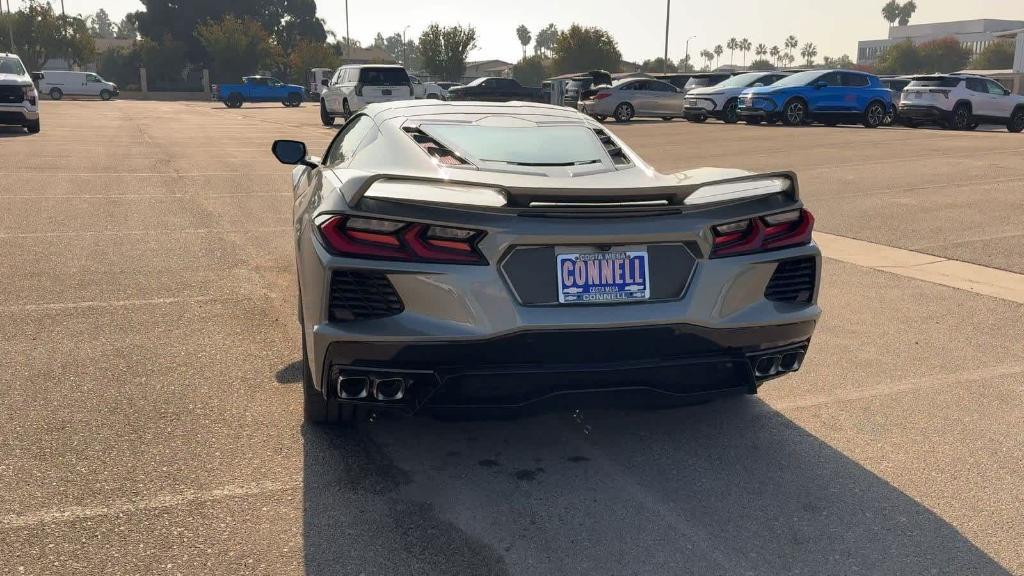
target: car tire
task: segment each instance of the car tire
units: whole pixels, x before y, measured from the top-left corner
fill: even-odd
[[[230,108],[241,108],[243,104],[243,99],[240,95],[236,93],[229,96],[226,102]]]
[[[1019,108],[1013,112],[1007,126],[1008,131],[1012,133],[1019,133],[1024,131],[1024,108]]]
[[[315,388],[308,356],[308,351],[304,323],[300,313],[300,328],[302,332],[301,343],[301,354],[303,397],[303,410],[305,422],[316,425],[329,425],[336,424],[339,420],[339,408],[336,401],[327,398],[323,392]],[[300,308],[301,306],[301,292],[300,294]]]
[[[105,101],[109,101],[112,97],[112,93],[108,90],[105,89],[100,92],[99,97],[100,95],[101,100]]]
[[[320,104],[320,118],[323,126],[327,126],[328,127],[333,126],[335,122],[335,118],[328,112],[325,101],[321,99]]]
[[[52,100],[61,100],[63,96],[62,90],[58,88],[53,88],[49,91],[49,95]]]
[[[614,117],[617,122],[629,122],[635,116],[635,111],[632,105],[626,101],[617,105],[614,111]]]
[[[425,96],[425,99],[435,100],[439,100],[441,99],[439,95],[434,93],[430,93]]]
[[[352,116],[352,112],[349,104],[346,98],[343,102],[343,117],[346,121]]]
[[[878,101],[869,103],[869,104],[864,113],[862,125],[867,128],[876,128],[882,125],[885,119],[886,111],[885,105]]]
[[[24,125],[27,131],[31,134],[35,134],[40,132],[41,128],[40,119],[33,120],[35,121],[30,121]]]
[[[738,103],[737,99],[731,99],[724,104],[721,117],[722,121],[728,124],[733,124],[738,122],[739,118],[738,107]]]
[[[949,122],[950,128],[954,130],[967,130],[969,126],[973,123],[973,119],[970,108],[967,104],[961,103],[954,108],[951,120]]]
[[[286,101],[291,107],[300,107],[302,103],[303,99],[301,95],[297,93],[293,92],[289,94],[289,95]]]
[[[895,124],[897,116],[897,112],[894,107],[889,109],[885,116],[883,120],[883,126],[892,126]]]
[[[782,117],[784,123],[788,126],[798,126],[803,124],[807,118],[807,110],[806,103],[800,99],[793,99],[784,105]]]

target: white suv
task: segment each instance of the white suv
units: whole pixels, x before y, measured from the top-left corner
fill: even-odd
[[[335,117],[347,118],[367,105],[373,103],[414,99],[413,85],[404,67],[397,65],[368,65],[349,65],[338,68],[320,95],[320,113],[322,123],[326,126],[333,125]]]
[[[914,77],[908,86],[903,90],[898,112],[900,122],[913,128],[923,122],[934,122],[945,128],[960,130],[972,130],[982,123],[1005,124],[1010,132],[1021,132],[1024,128],[1024,96],[1013,94],[996,81],[982,76],[966,75],[928,75]]]
[[[736,123],[739,119],[737,107],[739,95],[749,87],[768,86],[790,74],[785,72],[750,72],[728,78],[715,85],[701,88],[695,88],[686,93],[684,109],[684,115],[687,120],[693,122],[703,122],[709,117],[713,117],[728,123]]]
[[[31,76],[27,72],[21,60],[16,54],[0,53],[0,125],[5,124],[24,126],[30,133],[38,133],[40,129],[40,121],[38,107],[38,93]]]

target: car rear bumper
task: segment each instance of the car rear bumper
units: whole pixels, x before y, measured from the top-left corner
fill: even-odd
[[[323,377],[330,397],[339,398],[338,377],[366,377],[369,382],[395,378],[403,379],[407,387],[401,399],[384,401],[369,397],[340,400],[413,413],[424,410],[547,409],[558,406],[645,404],[666,404],[731,393],[753,393],[761,381],[799,368],[799,361],[771,374],[755,374],[757,361],[767,356],[802,359],[816,324],[814,320],[795,323],[730,329],[715,329],[683,324],[611,329],[530,330],[488,339],[463,341],[388,341],[335,343],[328,347]]]
[[[952,112],[937,106],[927,105],[916,105],[900,104],[897,111],[900,118],[905,119],[931,121],[946,120],[952,118]]]

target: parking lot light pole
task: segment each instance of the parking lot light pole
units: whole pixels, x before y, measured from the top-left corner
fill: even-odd
[[[349,26],[348,0],[345,0],[345,8],[346,30],[346,52],[345,56],[351,59],[351,40]]]
[[[667,73],[667,66],[668,60],[667,60],[669,37],[669,28],[670,20],[669,18],[670,14],[671,0],[667,0],[666,13],[666,22],[665,45],[663,59],[663,73]]]
[[[689,44],[690,40],[695,39],[696,37],[695,35],[690,37],[686,40],[685,54],[685,58],[684,63],[688,66],[690,66],[689,53]],[[686,73],[686,70],[682,71]]]

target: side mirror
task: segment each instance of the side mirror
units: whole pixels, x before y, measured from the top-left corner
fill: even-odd
[[[1005,96],[1007,96],[1011,95],[1011,91],[1009,89],[1005,89],[1005,87],[1003,91]]]
[[[292,140],[275,140],[272,146],[272,152],[279,162],[289,165],[304,165],[314,169],[317,165],[306,158],[307,154],[305,143]]]
[[[39,81],[45,78],[45,76],[43,72],[32,72],[30,76],[33,80],[38,81]]]
[[[819,81],[814,84],[815,89],[821,89],[829,86],[827,83],[823,81]]]
[[[324,86],[329,86],[330,84],[330,80],[325,78],[321,80],[320,84]]]

